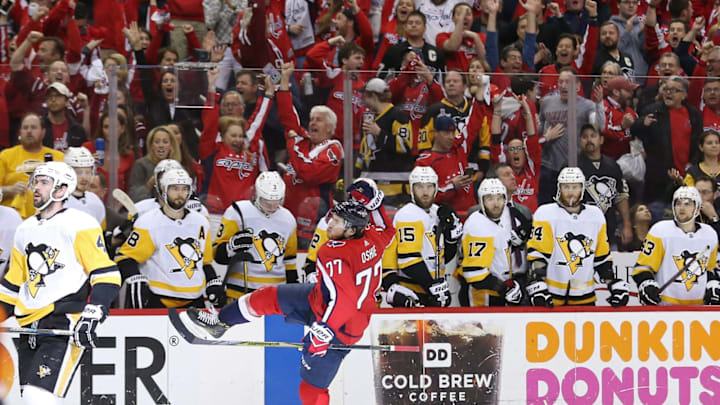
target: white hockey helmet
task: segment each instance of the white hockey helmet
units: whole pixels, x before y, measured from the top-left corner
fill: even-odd
[[[260,173],[255,182],[255,196],[270,201],[275,201],[284,200],[286,187],[284,181],[278,173],[274,171],[268,171]]]
[[[180,211],[186,207],[184,207],[187,200],[184,202],[182,207],[177,209],[172,207],[167,200],[167,190],[172,185],[187,185],[189,189],[188,199],[192,190],[192,179],[184,169],[170,169],[165,172],[160,179],[160,185],[161,197],[170,210],[176,211]]]
[[[158,176],[159,178],[163,172],[173,169],[184,169],[182,165],[177,160],[171,159],[164,159],[156,164],[153,170],[153,175],[155,183],[156,192],[160,195],[159,181]]]
[[[556,194],[555,199],[558,203],[560,200],[560,188],[561,184],[580,184],[583,186],[580,197],[580,201],[582,201],[584,197],[585,183],[585,177],[581,169],[577,167],[566,167],[561,170],[558,176],[557,181],[557,190]]]
[[[409,173],[409,180],[410,192],[413,203],[415,201],[413,189],[414,184],[421,183],[432,183],[435,187],[435,192],[434,197],[437,193],[438,187],[438,177],[436,173],[432,167],[426,166],[417,166]]]
[[[41,211],[47,207],[51,202],[58,201],[60,202],[65,200],[75,191],[77,184],[77,178],[74,169],[64,162],[54,161],[50,161],[39,165],[35,170],[29,180],[29,184],[31,189],[35,176],[46,176],[53,179],[53,186],[48,201],[42,206],[37,209]],[[65,192],[61,197],[57,198],[54,197],[54,192],[64,185],[68,186]]]
[[[702,201],[699,191],[694,187],[684,186],[679,188],[673,193],[672,208],[673,216],[675,220],[679,223],[683,225],[692,222],[699,215]],[[694,202],[695,206],[691,220],[681,223],[677,219],[675,208],[676,201],[682,199],[688,199]]]
[[[64,158],[64,162],[68,164],[71,168],[84,168],[89,167],[93,168],[95,165],[95,160],[91,152],[87,148],[80,146],[82,147],[69,147],[65,153]]]
[[[485,178],[481,183],[478,189],[478,201],[480,205],[480,209],[483,214],[487,216],[485,209],[484,202],[484,197],[488,195],[502,195],[504,199],[505,203],[507,203],[507,190],[501,180],[497,178]]]

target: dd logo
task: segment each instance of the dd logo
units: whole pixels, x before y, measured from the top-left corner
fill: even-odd
[[[425,368],[431,368],[450,367],[452,361],[451,357],[452,353],[452,347],[450,343],[426,343],[423,347],[423,364]]]

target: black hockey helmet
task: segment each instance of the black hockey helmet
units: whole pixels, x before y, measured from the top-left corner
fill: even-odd
[[[367,209],[361,205],[353,202],[340,202],[333,207],[332,213],[342,218],[346,221],[346,229],[352,227],[356,228],[356,233],[361,234],[363,229],[369,224],[369,213]]]

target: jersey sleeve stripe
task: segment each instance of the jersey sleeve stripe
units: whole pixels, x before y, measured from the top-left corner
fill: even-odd
[[[110,275],[99,277],[91,277],[91,285],[95,286],[97,284],[102,283],[118,285],[118,286],[121,285],[121,279],[119,273],[116,275]]]
[[[98,276],[102,274],[115,272],[118,271],[117,267],[115,266],[107,266],[109,267],[100,268],[93,270],[91,274],[93,276]]]
[[[17,300],[17,294],[7,293],[9,292],[1,287],[0,288],[0,301],[1,301],[14,306],[16,304]],[[13,314],[9,314],[7,315],[11,315]]]
[[[398,259],[419,258],[421,258],[421,254],[418,252],[414,252],[410,253],[398,253],[397,256]]]
[[[551,258],[551,254],[544,253],[536,249],[532,248],[528,248],[528,260],[531,260],[544,258],[549,260]]]
[[[6,279],[2,279],[2,281],[0,281],[0,285],[11,291],[15,293],[18,293],[20,289],[20,286],[16,286]]]
[[[317,269],[321,272],[322,276],[322,281],[324,285],[327,289],[329,293],[329,299],[327,303],[327,307],[322,319],[323,322],[328,322],[336,305],[337,299],[337,291],[332,279],[327,272],[323,264],[318,257],[317,263]]]

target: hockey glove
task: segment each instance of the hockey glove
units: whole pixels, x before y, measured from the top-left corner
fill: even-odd
[[[512,228],[511,232],[511,236],[510,240],[511,244],[515,247],[519,247],[524,245],[529,239],[532,228],[532,220],[529,219],[522,215],[512,218],[512,221],[516,221],[517,225]]]
[[[362,181],[357,181],[348,187],[347,191],[351,198],[365,207],[369,212],[379,208],[382,204],[384,197],[384,193],[371,183],[360,180]]]
[[[623,280],[619,279],[615,279],[608,284],[608,288],[611,295],[607,298],[607,302],[614,308],[622,307],[627,305],[629,300],[629,284]]]
[[[451,244],[457,242],[462,234],[463,227],[459,217],[455,211],[449,205],[440,205],[437,212],[439,223],[439,228],[443,235],[446,242]]]
[[[521,286],[517,280],[507,280],[504,282],[505,288],[504,297],[507,304],[510,305],[519,305],[522,299],[523,294]]]
[[[436,279],[428,288],[428,290],[433,299],[433,306],[447,307],[450,306],[451,300],[449,288],[447,281],[444,279]]]
[[[310,342],[309,351],[313,356],[323,356],[327,353],[328,347],[335,335],[331,328],[325,322],[313,322],[310,328],[309,335]]]
[[[248,229],[243,229],[235,233],[229,240],[226,245],[228,257],[232,257],[237,253],[246,251],[253,246],[253,233]]]
[[[387,291],[386,301],[393,307],[416,307],[419,301],[419,298],[415,292],[408,288],[399,284],[393,284]]]
[[[137,274],[127,278],[125,282],[127,286],[127,294],[129,298],[130,308],[139,309],[147,308],[148,306],[151,293],[149,286],[149,281],[147,277],[141,274]]]
[[[659,285],[655,281],[651,279],[647,279],[640,284],[638,289],[640,302],[644,305],[660,305],[661,299],[659,289]]]
[[[227,300],[226,292],[224,284],[222,279],[218,277],[207,282],[205,290],[205,294],[211,304],[216,307],[222,307],[226,304]]]
[[[317,276],[317,271],[314,271],[310,273],[306,273],[305,278],[305,283],[313,284],[317,284],[318,279]]]
[[[86,304],[80,318],[74,328],[73,340],[76,345],[77,346],[84,349],[95,348],[96,346],[97,336],[95,331],[98,325],[104,321],[108,315],[108,311],[103,305]]]
[[[706,289],[704,299],[704,305],[720,305],[720,281],[716,280],[709,280],[706,285]]]
[[[552,298],[548,290],[547,285],[543,280],[539,280],[531,283],[527,285],[526,290],[530,298],[531,306],[553,308],[554,306]]]

